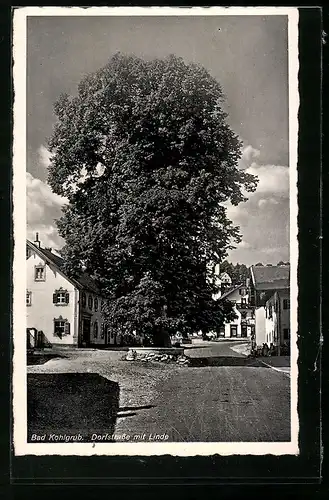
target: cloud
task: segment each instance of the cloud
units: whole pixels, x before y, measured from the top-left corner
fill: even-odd
[[[280,203],[277,199],[273,198],[266,199],[262,198],[258,200],[258,205],[260,208],[265,206],[268,205],[278,205]]]
[[[246,171],[249,173],[257,176],[259,180],[258,182],[257,189],[253,195],[254,196],[260,194],[265,194],[283,197],[289,197],[289,168],[284,166],[272,165],[260,165],[253,163]]]
[[[30,173],[26,173],[27,207],[27,234],[28,238],[33,240],[37,231],[43,246],[50,246],[55,248],[59,248],[63,245],[63,241],[58,234],[55,222],[61,215],[61,210],[63,206],[68,200],[52,192],[51,188],[44,182],[39,179],[33,177]]]
[[[47,148],[43,145],[41,145],[38,150],[38,155],[40,163],[44,168],[48,168],[49,164],[50,166],[50,161],[51,155]]]
[[[244,240],[243,240],[238,244],[238,248],[241,249],[247,249],[251,248],[251,245],[247,242]]]
[[[278,256],[278,260],[289,260],[289,168],[281,165],[263,165],[257,162],[260,152],[251,146],[247,146],[243,151],[239,166],[247,172],[258,177],[258,185],[256,191],[252,193],[245,193],[249,200],[236,206],[225,204],[228,216],[234,224],[240,226],[240,230],[243,240],[228,256],[234,261],[245,262],[248,266],[258,261],[271,262]]]
[[[260,156],[260,150],[253,148],[250,144],[243,149],[241,158],[239,162],[239,167],[243,169],[247,168],[252,162],[254,160]]]

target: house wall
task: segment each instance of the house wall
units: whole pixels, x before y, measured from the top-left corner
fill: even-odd
[[[266,337],[264,342],[266,342],[269,346],[272,342],[275,346],[277,342],[276,343],[277,333],[276,335],[277,322],[276,313],[274,312],[272,316],[272,318],[265,318],[265,329]]]
[[[281,337],[281,344],[285,343],[284,342],[283,336],[284,330],[285,328],[289,329],[289,333],[290,331],[291,324],[290,317],[290,308],[285,310],[284,308],[283,310],[283,303],[284,299],[290,299],[290,294],[287,290],[285,293],[281,293],[280,296],[280,327],[281,333],[280,331]]]
[[[80,317],[80,343],[82,343],[82,328],[83,318],[86,317],[90,319],[91,323],[89,342],[90,347],[91,346],[119,345],[121,341],[121,334],[110,334],[107,330],[106,320],[102,312],[102,297],[94,293],[87,291],[80,291],[79,302],[81,310]],[[96,321],[98,325],[98,334],[95,338],[95,325]],[[102,338],[102,324],[105,324],[104,335]],[[95,299],[98,299],[98,309],[95,308]],[[89,306],[89,300],[90,296],[92,300],[92,307]],[[86,300],[84,306],[83,293],[85,293]]]
[[[26,261],[26,271],[27,291],[31,292],[31,305],[26,306],[27,327],[36,329],[43,332],[48,342],[52,344],[63,344],[72,345],[77,344],[78,338],[77,325],[78,327],[77,316],[78,313],[75,307],[75,299],[77,292],[76,288],[51,265],[46,264],[46,261],[40,257],[35,252],[29,251],[30,256]],[[61,316],[70,323],[70,334],[64,334],[60,339],[54,332],[54,318],[58,319]],[[53,304],[53,293],[61,287],[69,293],[69,304]],[[45,281],[35,281],[35,265],[45,265]]]
[[[107,326],[105,318],[102,312],[102,297],[96,294],[88,291],[80,291],[79,301],[81,309],[80,318],[80,335],[81,339],[80,343],[82,343],[82,328],[83,318],[86,317],[90,319],[91,324],[89,340],[89,345],[92,346],[119,345],[121,341],[121,334],[110,334],[107,330]],[[96,321],[98,325],[98,334],[95,338],[95,325]],[[85,306],[82,297],[85,292],[86,300]],[[95,305],[95,299],[98,299],[98,306],[97,311]],[[89,306],[89,300],[90,296],[92,300],[92,307]],[[102,338],[102,326],[104,324],[104,335]]]
[[[257,346],[262,346],[266,341],[266,325],[265,308],[264,306],[260,306],[255,309],[255,341]]]
[[[235,289],[227,296],[227,300],[234,303],[234,311],[237,316],[237,318],[229,322],[224,324],[225,332],[225,338],[236,338],[231,336],[231,326],[237,326],[237,338],[241,338],[242,334],[242,322],[247,321],[247,337],[250,337],[252,332],[253,316],[253,308],[248,307],[249,301],[249,297],[247,289],[245,295],[241,295],[239,289]],[[246,303],[246,307],[241,308],[241,299],[244,298]],[[242,318],[242,313],[246,311],[246,318]]]
[[[90,345],[100,346],[105,344],[107,340],[106,337],[106,332],[104,329],[104,335],[102,338],[102,324],[106,324],[101,310],[102,310],[102,298],[97,294],[90,292],[86,290],[81,290],[79,293],[80,319],[80,344],[84,344],[83,343],[85,339],[82,338],[83,328],[83,322],[84,318],[88,318],[90,322],[89,342],[86,342]],[[95,322],[98,326],[98,331],[97,336],[95,336]],[[95,298],[98,302],[97,309]],[[84,301],[83,296],[85,297],[85,305]],[[91,306],[90,303],[90,297],[91,299]]]
[[[271,342],[275,345],[282,344],[284,343],[284,329],[286,328],[290,330],[290,309],[284,309],[284,300],[289,299],[290,295],[288,290],[284,292],[276,293],[267,301],[266,306],[266,341],[269,345]],[[272,307],[272,318],[270,318],[270,307]]]

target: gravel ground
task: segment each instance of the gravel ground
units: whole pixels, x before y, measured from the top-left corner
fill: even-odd
[[[161,363],[140,363],[136,362],[132,363],[125,360],[126,352],[122,351],[107,351],[97,350],[93,351],[81,350],[59,350],[55,352],[64,357],[51,359],[44,364],[40,364],[27,367],[27,373],[93,373],[98,374],[111,381],[119,383],[120,389],[120,407],[148,405],[158,393],[159,383],[172,375],[173,371],[181,369],[179,367],[166,365]]]

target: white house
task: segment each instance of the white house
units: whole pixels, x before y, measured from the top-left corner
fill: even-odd
[[[270,266],[251,266],[251,286],[250,290],[251,296],[251,302],[255,309],[255,336],[252,347],[261,347],[265,344],[274,344],[274,333],[279,327],[275,326],[277,319],[273,315],[273,300],[278,300],[278,297],[289,301],[290,289],[290,265]],[[290,338],[290,313],[283,309],[283,302],[281,310],[285,311],[279,324],[282,331],[280,335],[286,336],[288,342]],[[272,317],[269,318],[270,305],[272,305]]]
[[[232,285],[232,280],[230,276],[225,272],[221,272],[220,275],[221,284],[228,287]]]
[[[267,301],[265,307],[265,324],[266,338],[265,342],[269,345],[272,344],[278,348],[278,354],[280,354],[280,350],[286,342],[288,344],[290,340],[290,295],[288,290],[285,291],[275,292]]]
[[[230,301],[233,305],[234,312],[236,315],[236,319],[225,323],[221,329],[219,336],[221,337],[234,339],[243,338],[250,338],[254,331],[255,320],[254,315],[254,308],[250,305],[249,282],[245,284],[241,284],[234,287],[225,292],[221,297],[221,300],[225,299]]]
[[[121,339],[114,336],[108,336],[106,324],[101,311],[104,301],[96,284],[86,273],[81,273],[73,279],[67,276],[63,269],[63,259],[49,249],[42,248],[37,234],[34,244],[27,240],[26,251],[27,284],[26,295],[27,328],[42,331],[45,342],[54,345],[77,346],[75,347],[102,346],[118,343]]]

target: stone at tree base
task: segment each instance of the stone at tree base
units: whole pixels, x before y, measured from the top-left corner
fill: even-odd
[[[136,360],[137,355],[136,351],[132,350],[129,350],[127,354],[126,359],[127,361],[131,361]]]

